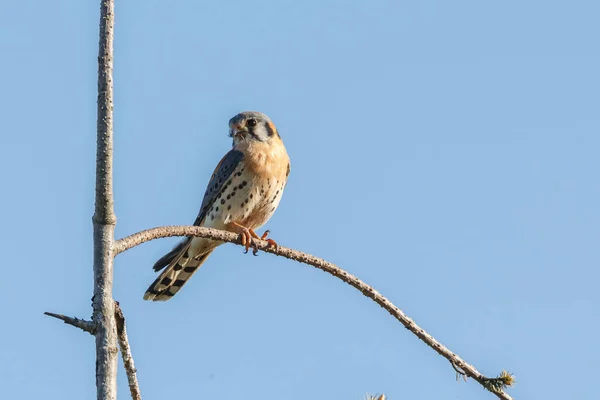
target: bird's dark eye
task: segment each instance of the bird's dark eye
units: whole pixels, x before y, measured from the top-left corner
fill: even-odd
[[[252,118],[253,119],[248,119],[246,123],[248,127],[253,127],[257,125],[257,120]]]

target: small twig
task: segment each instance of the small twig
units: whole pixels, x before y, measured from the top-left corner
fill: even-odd
[[[118,302],[115,301],[115,315],[117,327],[118,340],[129,385],[131,395],[133,400],[141,400],[141,394],[136,374],[137,371],[135,367],[127,335],[124,315],[120,307]]]
[[[49,312],[43,313],[48,316],[62,320],[65,323],[71,325],[91,334],[91,335],[95,335],[96,330],[93,322],[77,318],[71,317],[66,316],[61,314],[57,314]]]
[[[253,243],[257,249],[316,267],[338,278],[354,287],[373,300],[386,310],[409,330],[439,354],[451,362],[453,366],[463,371],[465,375],[471,377],[499,398],[505,400],[512,400],[512,397],[505,393],[502,389],[513,382],[505,377],[487,378],[471,365],[452,352],[420,327],[397,307],[372,287],[368,285],[353,275],[331,263],[306,253],[280,246],[276,247],[271,246],[268,242],[254,239]],[[114,255],[151,240],[160,238],[178,236],[193,236],[233,243],[242,245],[240,236],[230,232],[208,228],[192,226],[164,226],[142,231],[116,241],[114,247]],[[497,384],[501,384],[501,388],[497,389]]]
[[[118,302],[115,301],[115,316],[117,327],[118,340],[128,381],[131,394],[133,400],[141,400],[141,395],[137,379],[135,366],[128,340],[124,315],[120,307]],[[93,322],[77,318],[70,317],[60,314],[45,312],[45,315],[62,320],[65,323],[81,329],[95,336],[96,330]]]

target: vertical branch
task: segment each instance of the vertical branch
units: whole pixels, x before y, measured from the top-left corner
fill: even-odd
[[[94,233],[94,290],[92,319],[96,327],[95,335],[96,341],[96,374],[97,400],[115,400],[117,391],[116,385],[117,365],[117,334],[114,303],[112,298],[114,230],[116,219],[114,212],[112,181],[113,123],[113,82],[112,78],[113,60],[114,12],[114,0],[101,0],[101,8],[99,30],[97,138],[95,212],[93,217]]]

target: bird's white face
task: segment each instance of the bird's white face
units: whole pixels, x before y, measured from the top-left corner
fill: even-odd
[[[269,118],[264,114],[257,112],[248,112],[239,113],[229,121],[229,134],[233,139],[233,144],[235,146],[244,142],[252,142],[252,141],[269,143],[273,139],[278,137],[278,133],[275,127]]]

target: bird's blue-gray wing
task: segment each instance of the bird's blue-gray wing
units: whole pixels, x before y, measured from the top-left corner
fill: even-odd
[[[243,153],[240,151],[232,149],[223,157],[216,167],[207,186],[199,213],[193,225],[200,225],[204,219],[208,211],[214,202],[227,185],[233,174],[243,158]]]

